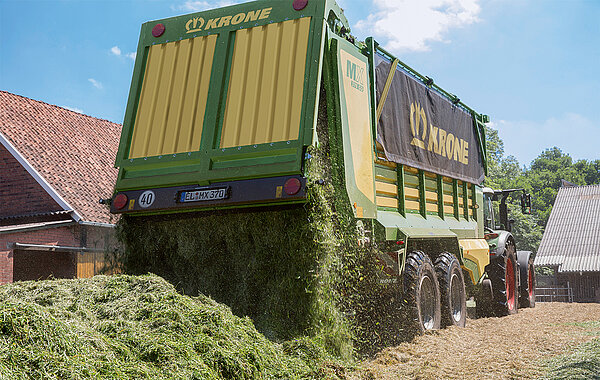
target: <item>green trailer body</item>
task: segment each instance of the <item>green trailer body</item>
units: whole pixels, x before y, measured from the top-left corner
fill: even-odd
[[[291,1],[259,1],[146,23],[142,26],[134,72],[116,163],[119,170],[116,192],[180,186],[204,186],[236,180],[281,177],[301,174],[306,146],[312,145],[325,39],[324,18],[330,12],[342,13],[333,2],[311,1],[302,10],[295,10]],[[298,202],[300,197],[287,197],[280,184],[272,188],[268,185],[259,186],[258,192],[266,186],[272,190],[266,198],[271,201]],[[140,207],[140,202],[129,203],[124,211],[156,211],[156,206]],[[249,203],[262,203],[265,199],[251,199]],[[218,208],[222,204],[208,203]]]
[[[384,59],[393,65],[390,72],[403,71],[443,98],[450,107],[457,107],[471,115],[481,154],[479,158],[485,167],[485,139],[483,125],[488,117],[476,113],[451,94],[399,61],[370,38],[358,44],[346,32],[350,26],[335,1],[280,1],[264,0],[145,23],[142,27],[132,82],[116,162],[119,172],[111,207],[113,213],[139,215],[306,203],[305,161],[311,158],[306,148],[319,143],[316,136],[317,113],[321,88],[325,89],[329,118],[342,132],[346,189],[356,219],[380,241],[399,242],[398,266],[403,270],[408,250],[433,244],[457,256],[474,284],[479,283],[489,262],[489,247],[484,237],[481,187],[476,183],[389,160],[376,138],[380,112],[385,104],[385,96],[377,99],[375,59]]]

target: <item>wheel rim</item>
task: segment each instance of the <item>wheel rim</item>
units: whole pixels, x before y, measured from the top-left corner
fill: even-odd
[[[515,298],[515,280],[514,265],[512,259],[507,259],[506,266],[506,272],[505,281],[506,279],[507,305],[509,310],[514,310],[516,305]]]
[[[462,308],[462,299],[461,295],[462,293],[459,278],[454,272],[451,277],[450,294],[451,307],[452,317],[456,323],[461,320],[463,311]]]
[[[433,329],[435,321],[435,289],[434,284],[432,280],[429,276],[425,276],[421,279],[420,290],[420,311],[422,323],[425,330]]]
[[[533,279],[533,269],[530,265],[528,272],[528,291],[530,300],[532,300],[534,296]]]

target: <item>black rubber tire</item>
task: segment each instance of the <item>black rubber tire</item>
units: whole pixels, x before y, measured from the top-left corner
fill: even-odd
[[[492,283],[493,298],[492,303],[492,308],[495,316],[499,317],[518,313],[518,292],[517,281],[518,271],[517,266],[516,251],[514,243],[508,239],[504,253],[501,257],[494,258],[489,271],[489,277]]]
[[[405,264],[405,269],[403,275],[403,304],[406,308],[407,314],[407,323],[409,323],[409,329],[418,332],[439,329],[441,324],[441,306],[439,285],[434,268],[430,258],[421,251],[415,251],[408,254]]]
[[[533,262],[533,258],[530,257],[528,261],[526,266],[527,270],[522,272],[520,280],[521,284],[519,298],[519,306],[524,308],[528,307],[533,308],[535,307],[535,270]]]
[[[466,297],[465,285],[462,271],[458,259],[452,254],[448,252],[444,252],[439,255],[435,261],[435,270],[439,284],[441,299],[441,324],[443,327],[455,325],[453,326],[465,327],[467,314]]]
[[[476,318],[490,317],[494,316],[492,298],[493,298],[491,281],[488,279],[484,279],[479,289],[475,293],[475,297],[476,307],[475,312]]]

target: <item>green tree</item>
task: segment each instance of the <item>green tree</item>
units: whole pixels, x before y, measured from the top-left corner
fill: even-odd
[[[577,161],[574,165],[577,170],[582,174],[586,185],[600,184],[600,159],[592,161],[582,160]]]
[[[486,126],[486,141],[488,164],[488,175],[485,182],[486,186],[496,189],[502,189],[514,187],[514,180],[521,175],[522,171],[516,158],[513,156],[504,157],[504,145],[503,141],[499,136],[498,131],[490,127]]]
[[[533,212],[538,220],[539,225],[545,227],[551,212],[556,196],[561,185],[562,178],[577,185],[587,185],[586,176],[592,180],[598,172],[598,169],[594,175],[594,168],[589,165],[586,161],[579,161],[574,164],[572,159],[569,154],[562,152],[558,147],[553,147],[542,152],[531,164],[530,168],[523,173],[524,178],[520,181],[532,194],[532,200]]]
[[[488,163],[488,174],[484,185],[496,189],[523,188],[532,195],[532,215],[523,215],[518,204],[520,193],[514,193],[508,201],[510,218],[515,220],[513,233],[517,241],[519,249],[537,251],[543,232],[548,220],[559,189],[562,185],[561,180],[566,180],[577,185],[583,185],[600,184],[600,160],[589,161],[581,160],[574,162],[570,155],[555,147],[544,150],[541,154],[532,161],[529,167],[521,167],[515,156],[504,157],[504,143],[495,129],[486,126],[486,139]]]
[[[539,225],[535,216],[523,214],[520,207],[514,204],[508,204],[510,218],[514,220],[512,233],[515,238],[518,251],[519,250],[526,250],[536,252],[540,244],[544,229]]]

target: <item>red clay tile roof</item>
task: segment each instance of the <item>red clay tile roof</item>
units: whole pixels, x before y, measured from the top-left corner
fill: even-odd
[[[9,93],[0,90],[0,132],[28,162],[51,186],[86,222],[114,223],[117,219],[109,213],[106,206],[99,204],[99,199],[111,197],[118,171],[113,167],[121,131],[121,125],[74,112],[60,107]]]

